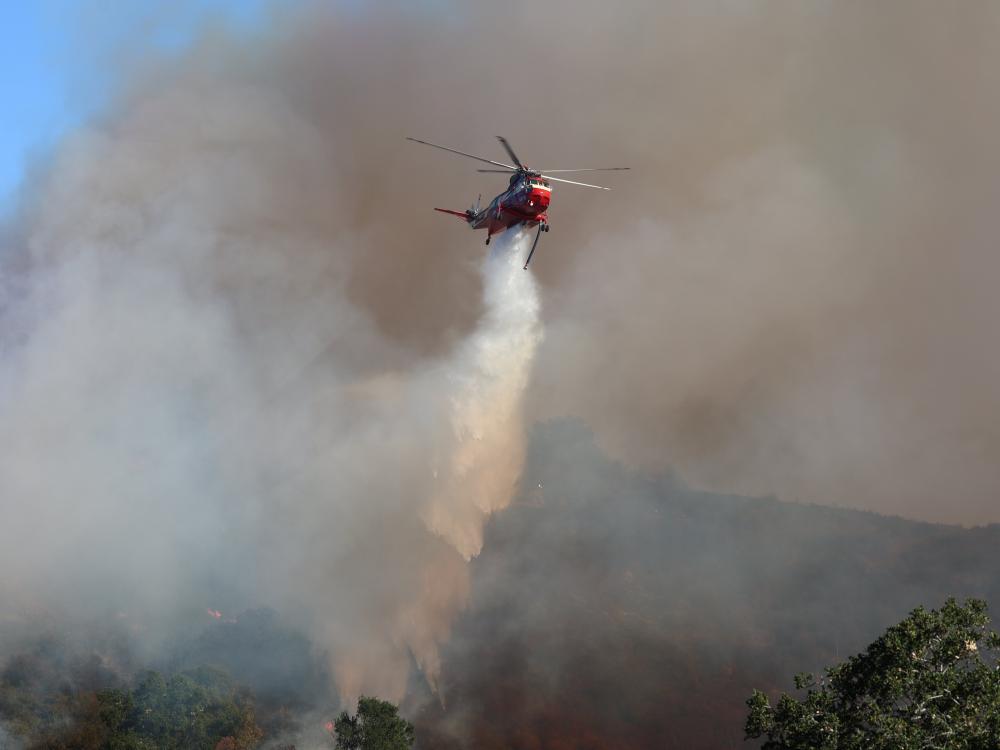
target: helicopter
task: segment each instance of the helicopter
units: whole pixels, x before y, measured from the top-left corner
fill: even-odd
[[[551,182],[560,182],[594,189],[611,190],[606,187],[554,177],[549,174],[556,173],[629,170],[629,167],[534,170],[523,164],[505,138],[501,136],[496,136],[514,164],[508,164],[473,155],[444,146],[409,137],[409,140],[490,164],[500,169],[477,169],[482,173],[510,173],[509,186],[504,192],[496,196],[484,210],[480,206],[481,196],[471,208],[464,211],[436,208],[434,210],[461,218],[473,229],[486,229],[487,233],[485,244],[489,246],[492,236],[519,225],[530,227],[537,225],[538,230],[524,265],[526,271],[536,248],[541,234],[549,231],[547,212],[551,197]]]

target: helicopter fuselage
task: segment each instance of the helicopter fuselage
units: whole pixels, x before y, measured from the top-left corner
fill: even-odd
[[[527,175],[517,175],[508,190],[494,198],[486,208],[474,214],[468,221],[472,229],[486,229],[488,237],[499,233],[511,227],[521,224],[531,227],[548,221],[546,214],[551,198],[551,185],[541,178]]]

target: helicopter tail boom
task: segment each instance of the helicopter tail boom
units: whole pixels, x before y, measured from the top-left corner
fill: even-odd
[[[434,210],[440,212],[453,215],[463,219],[467,222],[471,222],[475,218],[475,214],[471,211],[458,211],[434,207]]]

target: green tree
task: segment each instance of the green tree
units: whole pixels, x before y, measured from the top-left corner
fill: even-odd
[[[915,609],[903,622],[891,627],[863,653],[825,671],[823,676],[803,674],[795,678],[796,689],[807,692],[800,701],[784,693],[773,707],[763,693],[756,690],[747,702],[749,711],[745,727],[747,739],[765,737],[764,750],[994,750],[1000,747],[1000,636],[991,630],[985,602],[971,598],[962,606],[950,598],[940,610]]]
[[[228,676],[218,670],[206,667],[175,675],[168,680],[153,670],[141,675],[134,690],[108,690],[98,693],[99,715],[108,732],[106,747],[110,750],[212,750],[222,741],[232,750],[247,750],[256,746],[262,734],[256,726],[252,707],[235,690]]]
[[[410,723],[398,715],[398,708],[391,703],[372,697],[361,696],[356,716],[351,716],[345,711],[340,714],[335,723],[336,745],[337,750],[409,750],[415,741],[414,728]]]

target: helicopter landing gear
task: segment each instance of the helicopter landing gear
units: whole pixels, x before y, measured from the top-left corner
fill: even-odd
[[[491,236],[487,236],[485,243],[486,247],[487,246],[490,244]]]

